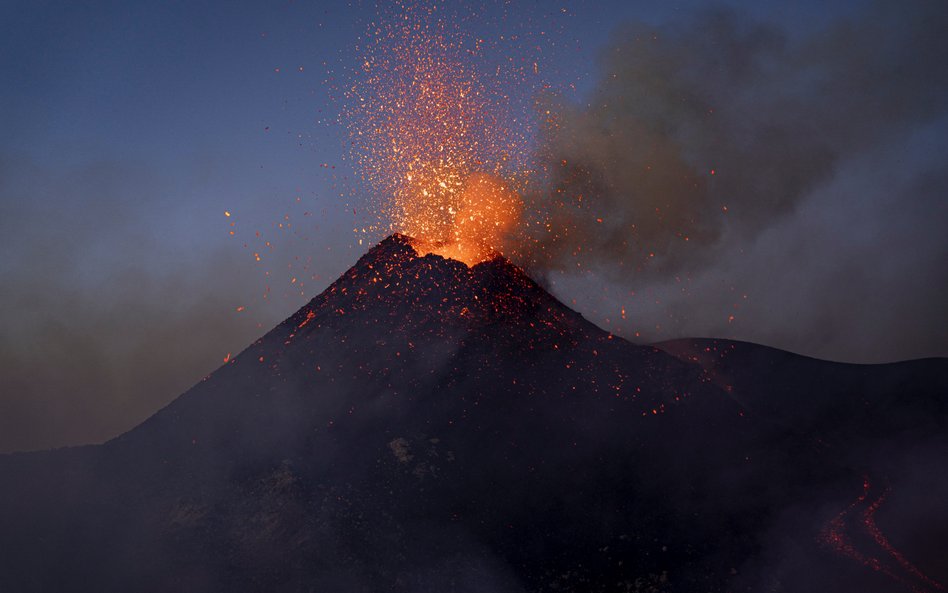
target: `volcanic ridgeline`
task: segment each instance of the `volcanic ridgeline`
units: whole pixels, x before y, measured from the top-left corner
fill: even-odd
[[[699,591],[940,591],[948,576],[943,551],[948,543],[947,479],[939,469],[948,455],[946,434],[948,367],[943,359],[873,366],[833,364],[754,345],[717,340],[687,340],[641,347],[604,332],[552,297],[502,257],[473,267],[414,251],[410,238],[394,235],[372,249],[322,294],[140,426],[102,445],[0,457],[0,591]]]

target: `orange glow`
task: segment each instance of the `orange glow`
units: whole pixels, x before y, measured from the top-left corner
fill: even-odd
[[[476,68],[483,43],[464,34],[450,15],[443,14],[437,6],[401,5],[394,14],[370,30],[363,46],[360,72],[347,91],[350,128],[354,158],[361,168],[363,179],[384,199],[379,230],[397,232],[414,238],[420,252],[437,254],[473,265],[503,252],[505,240],[514,230],[524,207],[510,180],[521,175],[512,170],[523,163],[527,150],[523,130],[518,130],[505,110],[500,68],[483,77]]]
[[[415,246],[421,255],[432,253],[460,261],[470,266],[490,259],[504,252],[505,240],[515,228],[520,218],[522,207],[521,198],[498,177],[483,173],[474,173],[467,177],[451,206],[447,217],[437,225],[425,226],[426,217],[424,210],[428,204],[423,200],[410,202],[410,206],[422,208],[414,217],[405,217],[405,233],[416,238]]]

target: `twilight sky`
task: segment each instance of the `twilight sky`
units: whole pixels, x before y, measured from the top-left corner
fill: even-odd
[[[5,2],[0,9],[0,247],[0,452],[103,441],[137,424],[321,291],[381,236],[356,236],[377,203],[351,168],[343,91],[348,74],[358,69],[360,37],[380,12],[374,4],[331,2],[36,2]],[[948,39],[948,9],[943,2],[896,3],[731,1],[710,7],[702,2],[490,2],[466,10],[470,34],[490,39],[520,35],[555,97],[536,95],[536,85],[509,89],[523,102],[552,106],[565,122],[556,138],[537,137],[544,158],[584,163],[611,232],[577,221],[577,241],[597,247],[579,261],[559,254],[532,263],[532,273],[557,296],[606,329],[640,342],[701,335],[744,339],[833,360],[869,363],[948,354]],[[672,205],[697,234],[686,250],[669,241],[670,229],[642,215],[654,205]],[[692,188],[627,173],[647,161],[659,169],[684,171],[699,181]],[[658,249],[658,263],[643,269],[622,232],[632,222],[641,230],[634,248]],[[696,116],[694,105],[714,106],[714,124]]]

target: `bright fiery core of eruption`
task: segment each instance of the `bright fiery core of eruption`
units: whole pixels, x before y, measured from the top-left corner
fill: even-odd
[[[526,175],[513,171],[524,161],[526,139],[507,112],[508,98],[501,89],[506,72],[500,64],[485,78],[474,67],[483,60],[485,41],[461,33],[458,15],[441,14],[445,10],[441,4],[400,6],[379,25],[373,24],[360,49],[363,55],[362,71],[347,90],[353,154],[372,190],[390,198],[381,211],[391,230],[413,237],[419,251],[456,259],[470,266],[502,253],[507,239],[518,223],[523,209],[515,183],[526,183]]]
[[[503,251],[505,241],[515,228],[521,214],[522,204],[519,195],[511,189],[498,177],[484,173],[474,173],[467,176],[457,196],[452,196],[448,219],[443,226],[432,230],[437,233],[435,241],[427,238],[433,235],[429,230],[420,228],[413,232],[410,226],[405,226],[407,235],[417,237],[415,246],[422,254],[434,253],[463,262],[470,266],[489,259]],[[414,217],[409,213],[405,220],[410,225],[416,220],[426,220],[427,214],[423,210]],[[423,200],[410,200],[407,206],[425,209],[431,207]]]

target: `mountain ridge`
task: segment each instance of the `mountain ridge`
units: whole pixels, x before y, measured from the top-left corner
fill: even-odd
[[[143,423],[102,445],[0,458],[0,544],[10,552],[0,558],[0,586],[19,591],[193,590],[198,591],[597,591],[705,592],[773,589],[777,577],[782,590],[940,591],[898,561],[911,557],[934,582],[948,578],[931,542],[948,541],[948,525],[937,505],[948,484],[918,477],[936,471],[940,451],[946,450],[948,367],[943,361],[851,368],[750,346],[694,341],[672,354],[610,335],[558,301],[506,260],[496,259],[471,267],[433,255],[419,256],[407,237],[393,236],[375,247],[321,294]],[[837,530],[832,519],[861,493],[865,477],[891,482],[891,496],[879,519],[905,554],[894,557],[851,522]],[[850,538],[889,571],[882,575],[819,539],[824,532]]]

